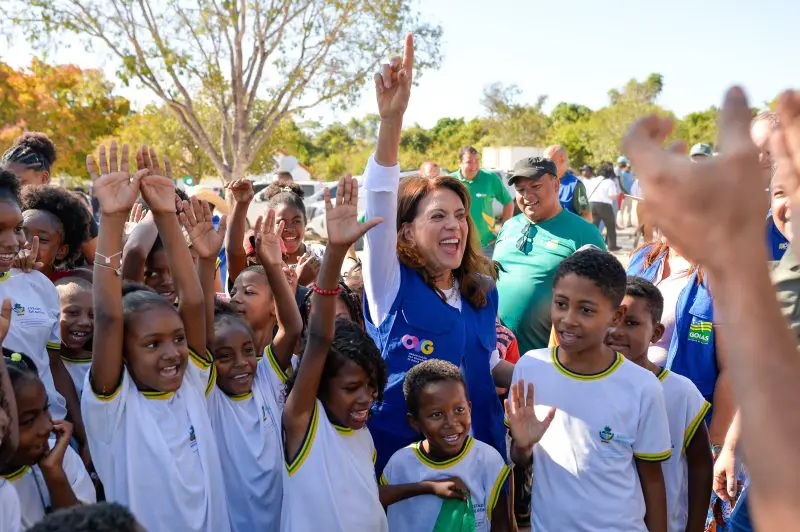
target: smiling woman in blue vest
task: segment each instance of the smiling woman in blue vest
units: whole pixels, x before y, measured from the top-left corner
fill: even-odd
[[[498,305],[497,293],[490,275],[491,265],[480,253],[474,225],[469,216],[470,200],[468,190],[454,177],[409,178],[400,183],[398,156],[402,120],[410,96],[413,44],[407,41],[405,62],[394,60],[376,76],[376,91],[381,120],[377,148],[364,173],[367,218],[381,217],[385,222],[366,235],[363,272],[367,329],[387,362],[389,377],[382,404],[370,419],[369,426],[377,451],[376,471],[380,472],[395,451],[421,438],[408,424],[402,385],[407,371],[429,357],[446,360],[460,367],[464,375],[472,409],[472,433],[476,438],[493,446],[505,457],[505,434],[502,408],[496,393],[490,365],[497,360],[495,319]],[[452,423],[453,432],[459,430],[459,423]]]
[[[665,327],[665,333],[661,341],[650,347],[648,358],[656,364],[689,378],[712,406],[707,417],[711,442],[717,447],[722,444],[735,412],[731,384],[716,329],[718,325],[714,323],[713,299],[708,286],[708,280],[701,269],[687,261],[662,238],[633,251],[627,275],[642,277],[654,283],[664,296],[664,311],[662,322]]]

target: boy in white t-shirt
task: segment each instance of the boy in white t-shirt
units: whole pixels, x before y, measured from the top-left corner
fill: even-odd
[[[662,464],[667,495],[668,525],[669,532],[698,531],[704,530],[711,492],[713,463],[708,434],[704,418],[710,406],[693,383],[688,379],[656,365],[648,359],[648,346],[660,339],[665,327],[659,322],[663,310],[664,300],[658,288],[646,280],[632,276],[628,281],[623,304],[626,308],[626,316],[620,325],[608,333],[607,344],[631,361],[655,374],[661,382],[663,387],[672,442],[672,456]]]
[[[534,411],[540,418],[555,408],[556,412],[546,432],[535,446],[519,423],[511,423],[511,457],[516,464],[534,463],[531,524],[533,529],[541,532],[560,531],[622,532],[667,531],[666,497],[661,463],[671,455],[668,421],[660,383],[654,375],[630,362],[603,344],[607,331],[621,322],[626,310],[620,305],[625,294],[626,276],[623,266],[611,255],[597,250],[579,251],[561,263],[555,275],[551,317],[559,342],[559,347],[529,351],[515,366],[513,382],[524,381],[535,387]]]
[[[460,501],[462,514],[471,510],[476,532],[509,530],[509,506],[504,486],[510,470],[500,454],[492,447],[473,438],[470,434],[471,424],[470,405],[465,384],[459,368],[449,362],[431,358],[412,368],[405,377],[404,388],[409,423],[424,436],[423,440],[396,451],[389,460],[380,479],[380,501],[388,510],[389,531],[434,530],[454,509],[448,499]]]

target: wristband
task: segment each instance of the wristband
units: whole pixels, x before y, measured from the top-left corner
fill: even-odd
[[[322,296],[338,296],[342,291],[342,287],[338,286],[334,289],[323,289],[318,287],[316,283],[312,283],[309,288],[315,293]]]

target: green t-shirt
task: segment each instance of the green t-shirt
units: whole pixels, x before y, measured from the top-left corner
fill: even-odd
[[[493,203],[495,199],[503,205],[508,204],[512,199],[510,193],[496,174],[480,169],[472,182],[464,179],[459,169],[451,175],[464,183],[470,191],[471,199],[470,214],[477,229],[482,248],[493,242],[496,238],[497,231],[495,227],[495,220],[493,214]]]
[[[499,296],[499,316],[503,322],[517,337],[521,354],[533,349],[545,348],[548,344],[551,327],[550,309],[552,297],[552,285],[556,270],[561,262],[583,246],[591,244],[605,250],[606,246],[596,227],[575,214],[564,210],[559,214],[543,223],[533,224],[526,230],[530,221],[521,213],[505,223],[497,239],[493,259],[501,264],[505,271],[500,271],[497,285]],[[526,256],[518,247],[518,242],[523,236],[523,230],[532,236],[532,248]]]

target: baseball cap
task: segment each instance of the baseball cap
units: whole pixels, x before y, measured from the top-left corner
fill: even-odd
[[[580,171],[588,170],[593,172],[594,170],[592,166],[587,164],[585,165],[583,165],[580,169]]]
[[[619,164],[623,164],[627,165],[630,164],[629,160],[624,156],[619,156],[617,159],[616,163]]]
[[[546,174],[556,176],[556,167],[554,162],[549,159],[541,157],[530,157],[518,161],[511,172],[509,172],[507,180],[509,185],[513,184],[515,179],[518,177],[533,179],[537,179]]]
[[[711,157],[713,154],[713,150],[710,144],[699,143],[692,146],[690,153],[690,157],[698,155]]]

